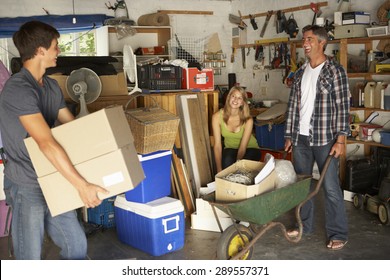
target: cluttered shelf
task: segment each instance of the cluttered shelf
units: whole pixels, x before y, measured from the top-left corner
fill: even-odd
[[[347,144],[361,144],[373,146],[379,147],[390,148],[390,146],[381,144],[373,141],[367,141],[357,140],[353,138],[348,138],[347,140]]]

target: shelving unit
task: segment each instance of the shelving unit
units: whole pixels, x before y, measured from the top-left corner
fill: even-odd
[[[135,29],[136,33],[127,37],[120,39],[118,39],[116,35],[116,31],[115,27],[108,27],[109,37],[109,51],[111,55],[118,59],[121,64],[122,58],[121,54],[125,45],[130,45],[134,51],[140,47],[144,47],[165,46],[165,53],[158,55],[145,55],[137,56],[137,60],[144,60],[157,57],[165,59],[169,59],[170,57],[168,47],[168,42],[172,36],[171,26],[131,26]],[[122,68],[119,65],[118,68]]]

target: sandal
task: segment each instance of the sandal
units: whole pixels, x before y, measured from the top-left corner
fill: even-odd
[[[291,238],[295,238],[298,237],[299,233],[299,230],[297,229],[291,229],[293,230],[288,230],[287,232],[287,236]]]
[[[347,243],[349,241],[339,240],[330,240],[328,244],[327,243],[327,248],[331,250],[339,250],[343,249],[343,248]]]

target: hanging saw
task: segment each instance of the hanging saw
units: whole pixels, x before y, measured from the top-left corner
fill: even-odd
[[[260,37],[263,37],[265,33],[267,27],[271,17],[273,15],[273,11],[271,10],[272,11],[268,11],[266,17],[265,21],[262,28],[260,35]]]

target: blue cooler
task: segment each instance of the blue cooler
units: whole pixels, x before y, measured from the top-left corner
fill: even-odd
[[[170,178],[171,172],[171,165],[172,151],[159,151],[152,153],[143,155],[139,154],[138,156],[145,174],[145,179],[138,185],[133,189],[125,193],[126,200],[134,202],[145,203],[167,196],[171,195],[171,182]]]
[[[118,239],[122,242],[147,253],[154,256],[158,256],[181,249],[184,245],[185,227],[184,208],[180,200],[169,197],[161,198],[145,204],[127,201],[124,195],[118,195],[114,203],[115,209],[116,226]]]

